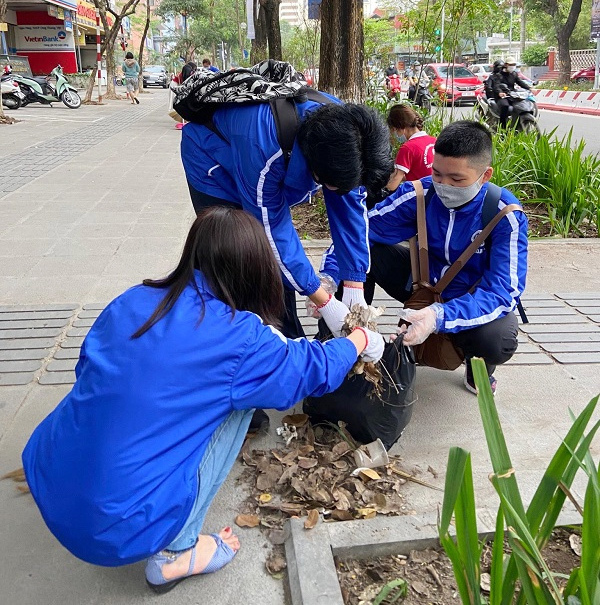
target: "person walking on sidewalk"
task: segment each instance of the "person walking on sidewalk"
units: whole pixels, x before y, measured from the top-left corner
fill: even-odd
[[[140,104],[137,96],[139,88],[139,79],[140,67],[138,63],[134,58],[132,52],[127,52],[124,62],[122,64],[122,68],[126,83],[127,96],[131,99],[132,104]]]
[[[324,343],[309,339],[288,340],[277,328],[284,309],[281,274],[263,228],[255,218],[241,210],[215,206],[200,213],[191,228],[177,267],[164,279],[147,281],[126,291],[108,305],[94,323],[82,346],[72,390],[31,435],[22,455],[26,479],[47,526],[64,547],[80,559],[96,565],[119,566],[147,559],[146,578],[152,590],[163,594],[188,577],[217,571],[232,560],[241,545],[229,526],[214,534],[200,534],[207,510],[240,451],[255,406],[285,410],[308,395],[319,396],[338,388],[360,354],[364,361],[379,361],[385,348],[382,335],[358,327],[349,336]],[[330,301],[320,311],[328,317]]]
[[[514,210],[502,218],[488,238],[443,291],[443,303],[435,303],[418,311],[409,311],[411,324],[404,337],[404,345],[420,345],[432,332],[448,334],[454,345],[463,352],[466,361],[464,383],[468,391],[476,393],[470,361],[474,356],[485,359],[492,391],[496,392],[497,382],[493,374],[497,365],[507,362],[516,351],[518,326],[514,311],[525,288],[527,270],[528,222],[524,211]],[[432,176],[420,179],[427,200],[426,213],[430,283],[435,285],[483,229],[484,207],[492,173],[492,138],[488,129],[480,123],[472,121],[456,121],[443,129],[436,141]],[[369,237],[372,247],[372,266],[365,284],[365,300],[371,302],[376,283],[395,299],[404,302],[411,296],[411,262],[409,248],[401,243],[417,234],[417,196],[412,182],[406,182],[369,212]],[[510,204],[520,204],[513,194],[504,188],[498,190],[499,198],[494,200],[496,214]],[[323,263],[323,272],[337,280],[337,271],[334,252],[327,255]]]

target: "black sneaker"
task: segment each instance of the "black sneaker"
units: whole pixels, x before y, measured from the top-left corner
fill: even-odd
[[[468,391],[476,395],[479,394],[475,383],[471,366],[470,361],[466,359],[465,364],[465,372],[463,380],[463,384]],[[492,393],[495,396],[497,389],[497,381],[493,375],[489,375],[489,380]]]
[[[257,408],[254,412],[251,421],[250,425],[247,432],[250,433],[256,433],[260,431],[268,429],[270,421],[269,417],[265,411],[261,409]]]

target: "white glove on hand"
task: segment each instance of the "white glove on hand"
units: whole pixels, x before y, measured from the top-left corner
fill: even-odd
[[[380,360],[384,352],[385,343],[381,334],[377,332],[361,327],[362,328],[356,328],[362,330],[365,335],[367,341],[367,345],[360,355],[363,361],[376,363]]]
[[[342,328],[349,313],[348,307],[343,303],[335,298],[334,296],[330,295],[329,301],[323,305],[317,308],[325,322],[335,338],[342,336]]]
[[[327,294],[333,295],[337,290],[337,285],[331,276],[321,272],[319,275],[320,282],[320,286],[324,289]],[[305,301],[306,312],[306,316],[318,319],[322,316],[321,315],[317,308],[317,306],[308,296]]]
[[[359,287],[352,287],[344,286],[343,291],[343,295],[342,302],[352,311],[353,306],[357,304],[364,308],[367,308],[367,304],[365,300],[364,293],[364,289]]]
[[[411,323],[407,328],[404,327],[400,329],[404,334],[403,344],[406,346],[413,346],[423,343],[427,338],[431,334],[436,331],[436,325],[437,315],[435,310],[431,305],[420,310],[404,309],[401,313],[401,318]]]

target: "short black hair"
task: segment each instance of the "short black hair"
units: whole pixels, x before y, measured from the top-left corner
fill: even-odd
[[[376,110],[357,104],[344,104],[332,103],[324,105],[308,114],[300,126],[297,137],[300,148],[311,170],[320,182],[346,192],[364,184],[369,193],[379,192],[387,183],[393,170],[388,128]]]
[[[487,167],[491,165],[493,145],[491,133],[487,127],[476,121],[463,120],[454,122],[444,128],[438,137],[434,147],[435,153],[446,157],[467,158],[479,167]]]
[[[129,51],[129,52],[126,53],[125,58],[128,59],[133,59],[134,57],[133,53]]]

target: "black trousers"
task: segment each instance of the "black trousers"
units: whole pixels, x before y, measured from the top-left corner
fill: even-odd
[[[506,97],[497,99],[497,103],[500,109],[500,121],[502,126],[506,128],[509,113],[509,109],[511,105],[511,100]]]
[[[296,301],[296,291],[284,285],[284,292],[285,314],[282,320],[282,333],[288,338],[293,339],[306,336],[297,314]],[[242,206],[226,200],[212,196],[197,190],[188,182],[188,186],[194,209],[197,215],[202,209],[213,206],[218,205],[241,209]]]
[[[484,359],[490,376],[497,366],[506,362],[512,357],[517,348],[518,320],[513,312],[481,326],[450,334],[453,343],[462,350],[466,358],[479,357]],[[370,304],[373,299],[376,284],[383,288],[387,294],[398,301],[405,302],[411,294],[411,275],[410,254],[408,246],[403,243],[395,245],[374,244],[371,249],[371,268],[365,284],[365,300]]]

